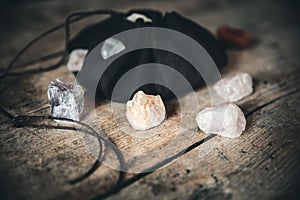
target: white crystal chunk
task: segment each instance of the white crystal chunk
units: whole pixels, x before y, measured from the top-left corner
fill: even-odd
[[[101,48],[101,54],[104,60],[105,60],[125,50],[125,46],[123,42],[117,39],[113,38],[109,38],[105,40]]]
[[[253,92],[252,81],[252,77],[247,73],[238,73],[227,77],[226,77],[217,82],[213,87],[213,88],[217,93],[217,94],[228,102],[234,102],[239,100],[249,95]]]
[[[233,104],[224,104],[218,106],[212,107],[208,107],[199,112],[199,113],[196,118],[199,128],[203,131],[207,133],[217,134],[226,137],[232,138],[236,138],[240,136],[245,129],[246,125],[246,121],[245,117],[243,113],[239,107]]]
[[[166,116],[166,110],[163,102],[160,96],[161,95],[147,95],[142,91],[138,91],[134,96],[132,100],[128,101],[126,105],[126,116],[129,122],[134,129],[139,130],[145,130],[157,126],[163,122],[165,120]]]
[[[135,23],[137,19],[142,19],[146,24],[146,22],[150,22],[151,24],[152,20],[146,16],[142,14],[137,13],[133,13],[126,18],[127,20],[132,22]]]
[[[67,64],[67,69],[72,72],[79,71],[81,71],[83,64],[85,58],[88,52],[88,50],[84,49],[75,49],[70,53],[69,58]]]
[[[57,79],[50,82],[48,89],[48,97],[51,108],[51,116],[56,117],[66,118],[75,120],[79,120],[80,114],[82,113],[84,101],[84,91],[81,87],[80,85],[71,83],[71,82],[59,79]]]

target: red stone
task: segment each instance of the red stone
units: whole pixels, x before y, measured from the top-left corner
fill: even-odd
[[[251,37],[249,33],[243,30],[234,28],[229,26],[220,26],[217,31],[217,35],[220,40],[227,46],[230,47],[241,48],[245,48],[251,45]]]

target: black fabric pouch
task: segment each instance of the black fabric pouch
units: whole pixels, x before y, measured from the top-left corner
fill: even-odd
[[[226,65],[228,60],[227,55],[223,47],[219,43],[212,33],[196,23],[182,16],[176,12],[169,12],[164,15],[157,11],[153,10],[144,10],[132,10],[127,13],[116,14],[98,23],[90,25],[79,32],[68,44],[68,52],[80,48],[87,49],[90,51],[100,43],[116,34],[120,33],[127,30],[143,27],[162,27],[180,32],[190,37],[200,44],[206,50],[213,60],[218,68],[222,68]],[[96,96],[100,99],[111,99],[113,90],[118,80],[127,72],[131,69],[142,64],[153,63],[158,63],[166,65],[174,69],[186,78],[194,90],[195,90],[204,85],[203,79],[193,66],[183,58],[173,53],[167,51],[156,49],[139,49],[125,54],[116,59],[105,71],[98,84]],[[148,94],[159,94],[164,101],[168,101],[176,97],[171,90],[164,86],[156,84],[148,84],[135,89],[137,90],[142,90]],[[141,19],[137,19],[134,23],[125,19],[133,13],[143,14],[153,21],[151,22],[145,22]],[[124,102],[129,101],[128,97],[121,96],[118,98],[114,98],[113,101]],[[148,74],[141,73],[137,78],[142,78]]]

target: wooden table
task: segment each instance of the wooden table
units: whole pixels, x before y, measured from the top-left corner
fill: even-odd
[[[153,0],[145,2],[129,0],[107,1],[83,1],[75,0],[66,2],[54,1],[35,2],[8,7],[1,10],[0,19],[1,29],[0,46],[1,58],[0,62],[2,69],[24,45],[46,29],[62,22],[67,15],[74,11],[101,8],[107,8],[125,11],[131,8],[154,8],[163,11],[176,10],[214,32],[220,24],[229,24],[249,31],[256,40],[255,44],[248,49],[228,51],[230,63],[222,72],[222,76],[236,72],[249,72],[254,78],[254,93],[237,103],[247,116],[247,127],[242,136],[236,139],[230,139],[217,136],[190,150],[162,168],[147,174],[126,173],[125,177],[128,181],[121,185],[117,193],[106,195],[108,199],[288,199],[298,197],[299,181],[299,137],[300,119],[299,104],[300,90],[299,67],[300,61],[298,53],[299,29],[296,25],[298,20],[294,14],[296,7],[276,1],[263,2],[259,1],[226,3],[225,1],[182,1],[178,0],[160,1]],[[68,180],[75,178],[86,172],[94,164],[95,156],[87,147],[93,148],[94,154],[98,150],[93,139],[89,140],[81,134],[74,131],[24,127],[18,129],[5,117],[1,115],[0,154],[0,169],[1,197],[11,199],[88,199],[105,192],[112,188],[117,179],[119,172],[104,164],[88,178],[74,185],[69,184]],[[157,148],[162,148],[172,139],[179,128],[180,110],[175,102],[167,104],[169,117],[163,125],[147,133],[154,133],[153,137],[143,139],[133,138],[122,132],[118,125],[122,125],[128,130],[132,131],[126,119],[115,120],[109,103],[100,104],[95,110],[102,116],[86,118],[85,122],[96,129],[102,130],[121,150],[144,153]],[[74,80],[73,75],[63,66],[58,69],[31,76],[6,79],[8,87],[1,95],[1,105],[14,115],[49,115],[47,88],[50,81],[58,77]],[[59,31],[39,43],[22,57],[23,61],[45,54],[61,50],[64,44],[63,32]],[[184,121],[189,128],[188,131],[196,135],[188,142],[189,146],[207,136],[197,128],[194,116],[198,113],[192,112]],[[210,104],[208,90],[204,88],[196,92],[201,104],[194,110],[199,111]],[[145,160],[143,167],[150,167],[175,149],[171,149],[156,158]],[[134,168],[136,164],[133,157],[127,158],[129,165]],[[75,31],[90,21],[85,21],[74,27]],[[190,96],[186,95],[183,99],[188,104]],[[116,158],[107,156],[106,160]],[[87,146],[88,142],[94,145]]]

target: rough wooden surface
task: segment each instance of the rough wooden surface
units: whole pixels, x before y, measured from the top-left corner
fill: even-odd
[[[63,21],[68,13],[84,9],[107,8],[125,10],[132,8],[149,7],[163,11],[176,10],[213,31],[221,24],[230,24],[247,30],[256,38],[256,42],[251,48],[241,51],[229,50],[230,62],[221,75],[237,72],[249,72],[254,78],[254,94],[237,103],[247,115],[247,129],[239,139],[215,137],[202,145],[183,155],[168,165],[136,181],[108,199],[112,199],[277,199],[296,198],[299,187],[300,158],[299,147],[300,114],[299,110],[300,84],[300,61],[297,50],[299,29],[296,25],[297,19],[293,14],[293,6],[276,1],[268,2],[253,1],[249,2],[229,1],[184,1],[125,1],[87,1],[83,3],[76,1],[45,1],[7,8],[1,12],[0,22],[2,27],[1,36],[1,66],[5,66],[23,45],[46,29]],[[71,185],[66,182],[86,172],[94,162],[97,146],[87,146],[94,150],[86,149],[87,143],[95,144],[93,139],[89,141],[77,132],[62,130],[52,130],[25,128],[14,128],[6,118],[0,116],[1,122],[0,133],[0,180],[2,197],[17,199],[88,199],[106,191],[114,185],[119,171],[103,165],[89,178],[75,185]],[[168,104],[169,116],[165,124],[143,135],[147,138],[134,138],[122,132],[118,125],[122,125],[126,130],[133,131],[123,117],[117,120],[112,116],[110,104],[103,104],[97,107],[97,117],[86,116],[85,122],[109,136],[122,151],[146,153],[165,146],[174,138],[179,126],[181,112],[176,103]],[[1,105],[14,114],[47,115],[49,111],[46,92],[49,81],[57,77],[63,77],[71,80],[75,78],[63,66],[56,70],[32,76],[9,80],[9,85],[1,96]],[[24,56],[25,60],[42,53],[54,52],[63,48],[63,31],[48,38],[37,45]],[[198,130],[195,120],[196,112],[191,112],[184,120],[188,131],[195,135],[186,143],[190,144],[206,136]],[[145,158],[142,165],[130,155],[124,157],[131,168],[137,170],[141,167],[150,167],[163,157],[169,156],[167,151],[158,158]],[[203,88],[196,93],[201,103],[197,111],[210,104],[207,88]],[[182,100],[188,103],[191,96],[187,95]],[[128,173],[125,178],[132,177],[136,174]],[[183,144],[179,143],[175,151]]]

